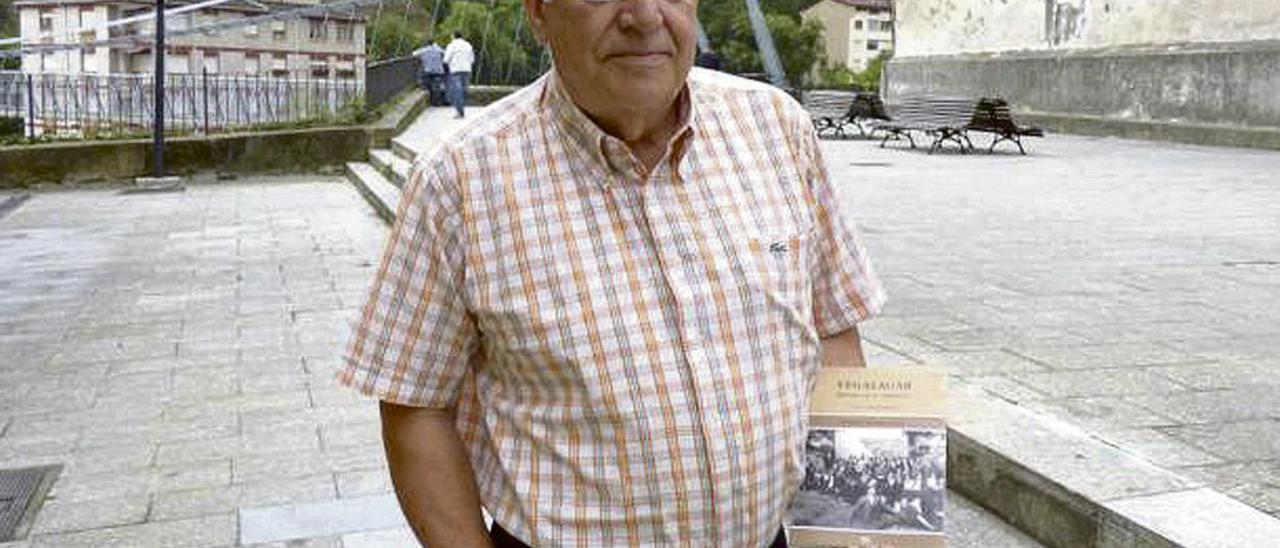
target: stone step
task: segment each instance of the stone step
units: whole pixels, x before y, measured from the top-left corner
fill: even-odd
[[[400,188],[388,181],[378,169],[368,163],[360,162],[348,162],[346,166],[348,177],[373,208],[379,217],[389,224],[393,222],[397,211],[401,194]]]
[[[370,162],[390,183],[402,188],[407,181],[411,167],[411,162],[396,155],[387,149],[372,149],[369,154],[370,158]]]
[[[1030,536],[1053,548],[1095,547],[1102,548],[1174,546],[1206,548],[1245,546],[1273,546],[1280,535],[1280,520],[1106,442],[1077,427],[992,396],[975,385],[966,385],[953,377],[948,396],[948,486]]]
[[[391,139],[391,151],[397,156],[407,161],[412,162],[416,159],[417,152],[399,137]]]

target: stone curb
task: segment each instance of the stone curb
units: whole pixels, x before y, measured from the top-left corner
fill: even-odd
[[[1184,546],[1191,548],[1265,546],[1280,538],[1280,520],[1092,437],[1075,426],[1039,415],[968,386],[960,385],[952,388],[949,401],[948,486],[1045,544],[1054,547],[1161,547]]]
[[[1155,141],[1172,142],[1195,145],[1280,150],[1280,128],[1235,126],[1129,120],[1072,114],[1031,111],[1020,111],[1015,113],[1015,117],[1021,124],[1042,126],[1051,132]]]

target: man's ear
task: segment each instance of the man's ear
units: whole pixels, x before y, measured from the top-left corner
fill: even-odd
[[[545,27],[544,10],[546,1],[542,0],[523,0],[525,13],[534,37],[540,43],[546,45],[546,41],[544,29]]]

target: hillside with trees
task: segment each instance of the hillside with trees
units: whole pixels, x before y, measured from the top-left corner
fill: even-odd
[[[548,59],[530,33],[525,21],[521,0],[410,0],[401,2],[389,1],[365,11],[370,23],[366,31],[367,51],[371,62],[404,56],[421,46],[429,37],[438,36],[446,41],[454,30],[460,30],[475,46],[478,58],[477,81],[519,83],[529,81],[546,69]],[[804,84],[803,80],[821,61],[821,27],[815,23],[802,23],[799,13],[818,0],[762,0],[762,7],[785,69],[793,85]],[[699,9],[700,18],[714,50],[722,57],[724,70],[737,73],[758,73],[763,71],[743,0],[702,0]]]

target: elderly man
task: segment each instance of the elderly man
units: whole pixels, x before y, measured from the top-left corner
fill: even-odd
[[[692,70],[697,12],[695,0],[524,0],[531,27],[552,50],[556,67],[543,78],[495,105],[418,160],[339,380],[382,401],[383,433],[392,479],[407,519],[428,546],[786,546],[782,520],[804,474],[805,414],[815,372],[822,364],[862,364],[856,324],[878,311],[884,296],[853,227],[838,208],[806,113],[786,95],[767,86],[708,71]],[[481,507],[493,516],[493,528],[486,532]]]

